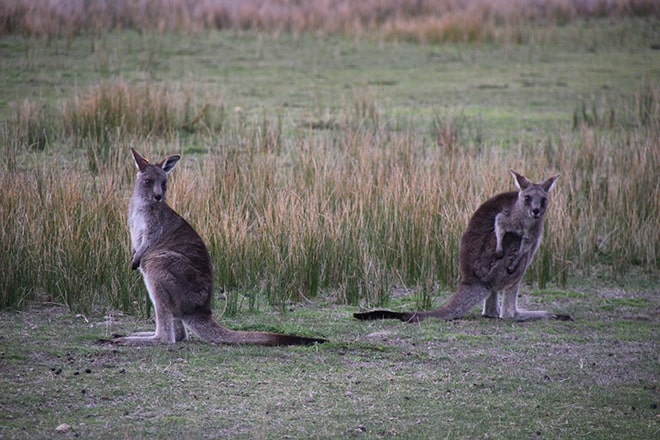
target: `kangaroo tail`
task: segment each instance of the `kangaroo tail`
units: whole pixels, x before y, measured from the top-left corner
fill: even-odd
[[[390,319],[397,319],[405,322],[409,320],[416,313],[410,312],[398,312],[387,310],[375,310],[371,311],[363,312],[353,314],[353,318],[360,320],[367,320]]]
[[[416,313],[421,317],[431,317],[449,320],[456,319],[466,314],[470,309],[484,300],[491,294],[491,290],[482,284],[473,284],[461,283],[455,293],[451,296],[447,302],[438,308],[432,310]]]
[[[419,322],[429,317],[438,318],[448,320],[459,318],[467,313],[471,308],[479,303],[489,296],[491,292],[486,286],[479,284],[471,284],[461,283],[458,289],[446,303],[440,307],[429,311],[411,312],[397,312],[386,310],[377,310],[353,314],[353,317],[359,320],[396,319],[406,322]]]
[[[184,321],[187,327],[204,341],[212,343],[231,344],[249,344],[273,346],[280,345],[312,345],[316,343],[325,343],[326,339],[266,332],[232,330],[225,327],[216,322],[211,316],[198,315],[186,317]]]

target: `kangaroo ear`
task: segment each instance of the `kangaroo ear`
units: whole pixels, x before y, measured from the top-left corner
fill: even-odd
[[[160,166],[168,175],[172,170],[173,170],[180,159],[180,155],[172,155],[156,165]]]
[[[135,163],[139,171],[141,172],[149,165],[149,161],[139,154],[135,149],[131,148],[131,151],[133,155]]]
[[[538,184],[547,192],[549,192],[553,187],[556,181],[560,176],[559,174],[544,180]]]
[[[533,183],[530,181],[524,176],[516,172],[512,169],[510,169],[510,172],[514,178],[514,182],[517,187],[521,190],[523,190],[530,186]]]

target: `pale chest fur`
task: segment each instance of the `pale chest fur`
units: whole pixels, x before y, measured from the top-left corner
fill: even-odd
[[[128,221],[132,248],[134,252],[144,246],[146,242],[150,232],[149,232],[156,220],[153,217],[153,210],[149,208],[149,204],[137,198],[132,198],[129,206]]]

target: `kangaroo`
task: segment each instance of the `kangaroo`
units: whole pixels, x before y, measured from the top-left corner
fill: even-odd
[[[554,176],[537,183],[532,182],[512,170],[515,181],[520,190],[497,194],[485,202],[475,211],[461,239],[460,256],[461,281],[457,290],[444,305],[436,309],[422,312],[397,312],[386,310],[377,310],[353,314],[355,318],[361,320],[386,319],[398,319],[405,322],[418,322],[428,317],[451,320],[462,316],[483,300],[483,317],[522,321],[532,319],[550,319],[571,320],[569,316],[541,310],[534,311],[518,309],[517,300],[521,280],[540,243],[548,195],[559,175]],[[501,309],[498,294],[503,291],[503,299]]]
[[[509,275],[513,272],[525,254],[534,248],[534,253],[540,240],[540,234],[534,239],[531,234],[545,213],[548,193],[553,187],[557,177],[543,181],[536,186],[526,178],[510,169],[516,185],[520,190],[516,201],[513,205],[505,207],[495,216],[496,258],[501,258],[505,255],[502,246],[502,239],[506,233],[513,233],[521,237],[519,249],[515,258],[507,268]]]
[[[212,318],[211,303],[213,288],[212,264],[208,250],[200,236],[186,221],[167,205],[165,200],[168,176],[180,159],[179,155],[170,156],[160,162],[152,164],[135,150],[131,149],[138,171],[137,178],[129,205],[129,223],[132,251],[131,268],[141,270],[150,299],[154,306],[156,319],[156,333],[138,333],[113,339],[116,344],[141,345],[178,342],[188,339],[188,329],[205,341],[211,343],[272,345],[308,345],[325,342],[325,339],[263,332],[237,331],[225,328]]]

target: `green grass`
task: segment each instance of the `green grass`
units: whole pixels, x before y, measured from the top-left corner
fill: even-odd
[[[278,111],[285,113],[285,124],[319,123],[327,113],[336,119],[340,110],[361,101],[374,102],[385,124],[394,117],[429,116],[439,109],[462,109],[472,115],[485,114],[483,124],[507,140],[517,137],[521,131],[545,129],[538,122],[550,124],[565,121],[581,100],[596,99],[614,89],[614,93],[634,93],[643,81],[656,79],[659,71],[648,46],[657,35],[627,34],[620,45],[599,47],[605,29],[618,26],[604,23],[601,27],[571,26],[559,32],[569,41],[519,46],[452,44],[437,46],[352,40],[335,37],[315,38],[304,34],[298,38],[287,34],[276,36],[219,32],[189,35],[172,34],[156,35],[121,32],[104,33],[102,47],[90,45],[90,38],[75,38],[67,49],[56,40],[47,45],[40,40],[6,35],[0,40],[7,84],[0,97],[1,108],[8,110],[16,99],[49,99],[71,96],[77,87],[98,83],[99,79],[120,77],[129,82],[147,81],[164,82],[189,91],[195,100],[203,99],[212,106],[222,105],[230,112],[241,106],[247,118],[258,120],[265,110],[269,116]],[[98,68],[96,60],[105,53],[113,54],[110,73]],[[639,22],[651,32],[654,28]]]
[[[140,348],[95,345],[95,339],[154,326],[117,313],[103,317],[74,316],[61,306],[35,305],[22,312],[2,312],[0,345],[1,437],[161,438],[179,434],[188,438],[224,437],[239,438],[388,438],[394,435],[406,438],[441,438],[492,437],[521,438],[653,438],[660,427],[658,419],[657,366],[658,290],[602,288],[595,290],[556,291],[550,297],[535,291],[520,302],[533,308],[539,298],[543,305],[573,316],[575,321],[514,323],[478,318],[478,309],[461,321],[429,321],[415,325],[381,321],[365,323],[350,319],[353,308],[316,301],[285,314],[243,312],[223,322],[234,328],[298,331],[330,337],[330,342],[319,347],[261,348],[245,346],[214,346],[195,341],[171,346]],[[620,308],[636,308],[644,301],[643,315],[630,316]],[[72,430],[58,434],[54,429],[65,422]],[[615,303],[623,304],[612,311],[601,306]]]

